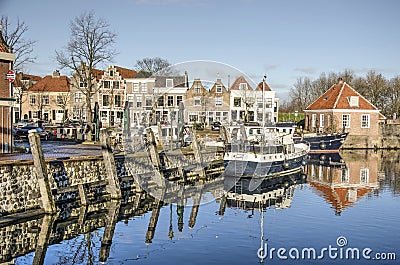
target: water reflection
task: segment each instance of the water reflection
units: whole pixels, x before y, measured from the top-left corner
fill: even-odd
[[[396,197],[399,193],[399,152],[343,151],[339,154],[311,155],[303,174],[297,174],[265,180],[255,185],[250,179],[225,177],[217,183],[211,193],[205,194],[198,184],[195,190],[186,189],[174,190],[177,204],[166,204],[162,199],[170,195],[164,190],[157,199],[144,192],[138,192],[128,195],[121,201],[98,201],[83,207],[78,207],[74,204],[62,207],[63,212],[56,216],[41,215],[24,219],[4,221],[0,219],[1,248],[0,263],[14,261],[18,264],[96,264],[100,262],[108,263],[113,252],[112,246],[121,239],[115,233],[119,222],[135,226],[138,221],[134,218],[146,216],[146,225],[141,228],[144,236],[131,244],[156,244],[161,237],[171,241],[177,239],[177,234],[197,226],[199,218],[211,221],[215,219],[215,213],[221,218],[225,216],[227,211],[233,210],[246,216],[260,221],[257,231],[253,236],[264,240],[263,228],[265,208],[284,209],[291,208],[300,186],[308,185],[313,192],[323,197],[336,215],[340,215],[344,210],[349,211],[363,198],[370,196],[378,196],[381,192],[388,191]],[[207,205],[200,204],[205,196],[213,196],[218,202],[213,212],[200,211]],[[62,251],[49,253],[48,248],[64,241],[69,241]],[[232,229],[228,226],[218,228],[222,230]],[[258,246],[249,250],[255,253]],[[219,254],[211,252],[210,256]],[[129,232],[121,228],[123,233]],[[163,216],[162,211],[168,211]],[[206,180],[203,185],[208,185]],[[129,234],[124,237],[130,238]]]
[[[379,169],[379,155],[375,152],[368,152],[346,151],[346,152],[327,154],[310,154],[309,161],[305,171],[308,176],[308,180],[311,186],[317,193],[322,195],[331,205],[334,210],[336,215],[340,215],[342,211],[351,206],[358,200],[365,196],[374,192],[379,188],[379,180],[385,173]]]

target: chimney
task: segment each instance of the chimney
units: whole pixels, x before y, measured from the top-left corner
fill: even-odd
[[[55,70],[53,73],[53,77],[60,77],[60,73],[59,70]]]
[[[343,84],[343,82],[344,82],[342,77],[339,77],[337,81],[337,83],[340,84],[338,85]]]
[[[188,74],[186,70],[184,74],[185,74],[185,87],[188,88],[189,87]]]

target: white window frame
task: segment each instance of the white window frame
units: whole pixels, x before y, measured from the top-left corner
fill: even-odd
[[[137,95],[136,98],[136,106],[137,108],[141,108],[143,106],[142,101],[142,95]]]
[[[143,82],[142,84],[141,82],[141,89],[142,93],[147,93],[147,83]]]
[[[360,184],[368,184],[369,182],[369,168],[360,168]]]
[[[216,93],[222,93],[222,85],[216,85]]]
[[[64,105],[63,95],[57,95],[56,98],[56,104],[60,106],[60,105]]]
[[[139,92],[139,83],[133,83],[133,92]]]
[[[349,99],[349,103],[350,107],[358,107],[359,105],[359,97],[357,96],[350,96]]]
[[[201,106],[201,98],[197,97],[194,98],[194,104],[193,102],[194,106]]]
[[[81,103],[82,101],[82,92],[76,92],[75,95],[75,103]]]
[[[34,95],[30,95],[29,98],[29,103],[32,105],[36,104],[36,96]]]
[[[50,100],[49,95],[42,95],[42,104],[45,105],[49,105],[50,104]]]
[[[311,117],[311,127],[314,128],[316,127],[316,122],[317,114],[312,114]]]
[[[362,114],[361,117],[361,128],[370,128],[370,114]]]
[[[325,115],[324,114],[320,114],[320,122],[319,127],[322,128],[323,128],[325,123],[325,118],[324,120]]]
[[[248,88],[247,83],[240,83],[239,85],[239,89],[242,90],[248,90]]]
[[[350,114],[342,114],[342,127],[345,128],[350,128],[351,125],[350,120],[351,117]],[[345,122],[345,117],[347,117],[346,121],[346,125]]]
[[[174,84],[173,79],[166,79],[166,87],[169,88],[173,88]]]
[[[215,106],[218,107],[222,106],[222,97],[216,97],[215,100]]]

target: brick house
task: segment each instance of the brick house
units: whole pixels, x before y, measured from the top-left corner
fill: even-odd
[[[54,123],[62,123],[67,118],[70,101],[70,82],[68,76],[60,76],[59,71],[54,71],[52,76],[46,76],[24,92],[22,98],[22,114],[24,119],[30,119],[34,121],[41,120]]]
[[[342,147],[369,148],[376,146],[379,139],[379,123],[385,118],[376,107],[345,82],[339,79],[337,84],[332,85],[327,91],[304,110],[306,114],[305,123],[305,130],[312,132],[331,133],[344,131],[349,132],[349,136]]]
[[[20,72],[16,74],[16,78],[14,83],[13,84],[13,95],[16,101],[16,105],[15,105],[13,110],[14,112],[13,118],[13,122],[16,123],[23,118],[22,113],[22,104],[23,102],[22,97],[24,92],[35,84],[42,79],[41,77],[33,75],[26,74],[22,72]]]
[[[211,108],[208,110],[207,115],[208,119],[207,120],[209,125],[214,121],[219,121],[225,124],[229,124],[230,102],[230,93],[227,89],[222,82],[219,77],[211,88],[209,92],[209,96],[211,101]]]
[[[126,97],[126,79],[136,77],[137,73],[136,71],[118,66],[110,65],[104,72],[101,79],[99,81],[99,89],[97,93],[97,100],[96,100],[99,104],[99,109],[100,119],[103,127],[108,127],[123,126],[123,120]]]
[[[200,123],[205,123],[207,120],[207,111],[214,109],[213,103],[208,90],[204,86],[199,77],[193,80],[191,87],[187,90],[186,94],[185,109],[185,119],[189,124]]]
[[[0,119],[1,123],[0,132],[0,153],[8,153],[12,151],[12,120],[13,108],[15,101],[13,97],[13,91],[12,84],[5,78],[8,71],[12,69],[12,65],[15,59],[14,55],[11,48],[7,46],[2,35],[2,27],[0,23],[0,76],[1,74],[0,83]]]

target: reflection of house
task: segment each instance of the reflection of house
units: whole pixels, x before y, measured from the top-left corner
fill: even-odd
[[[358,200],[364,196],[378,188],[378,159],[377,155],[368,153],[367,155],[354,152],[345,152],[341,153],[344,162],[346,163],[341,165],[333,164],[330,166],[326,163],[309,163],[306,168],[309,184],[319,193],[332,205],[338,215],[347,207],[352,205]],[[321,156],[321,159],[325,160],[329,159],[330,154]]]
[[[14,105],[14,101],[12,93],[12,85],[8,80],[4,78],[9,70],[12,69],[12,64],[15,58],[10,47],[7,46],[3,38],[2,33],[2,27],[0,23],[0,72],[1,76],[0,81],[0,120],[2,124],[0,131],[0,153],[7,153],[12,151],[12,141],[11,137],[12,133],[12,106]]]
[[[47,76],[43,78],[33,86],[27,89],[22,98],[23,104],[23,118],[26,119],[51,121],[54,123],[61,123],[67,116],[68,109],[70,98],[70,84],[68,76],[60,76],[60,72],[54,71],[52,76]]]
[[[379,122],[382,116],[377,108],[350,86],[340,79],[338,83],[333,85],[320,97],[306,108],[305,112],[306,114],[305,129],[314,132],[338,132],[344,130],[350,133],[344,145],[351,147],[374,147],[377,143],[379,135]]]
[[[107,127],[122,126],[123,120],[124,110],[126,98],[126,83],[125,79],[130,78],[136,77],[136,71],[129,69],[123,68],[118,66],[110,65],[104,72],[101,79],[99,81],[99,85],[100,87],[97,95],[99,106],[100,117],[103,127]]]

